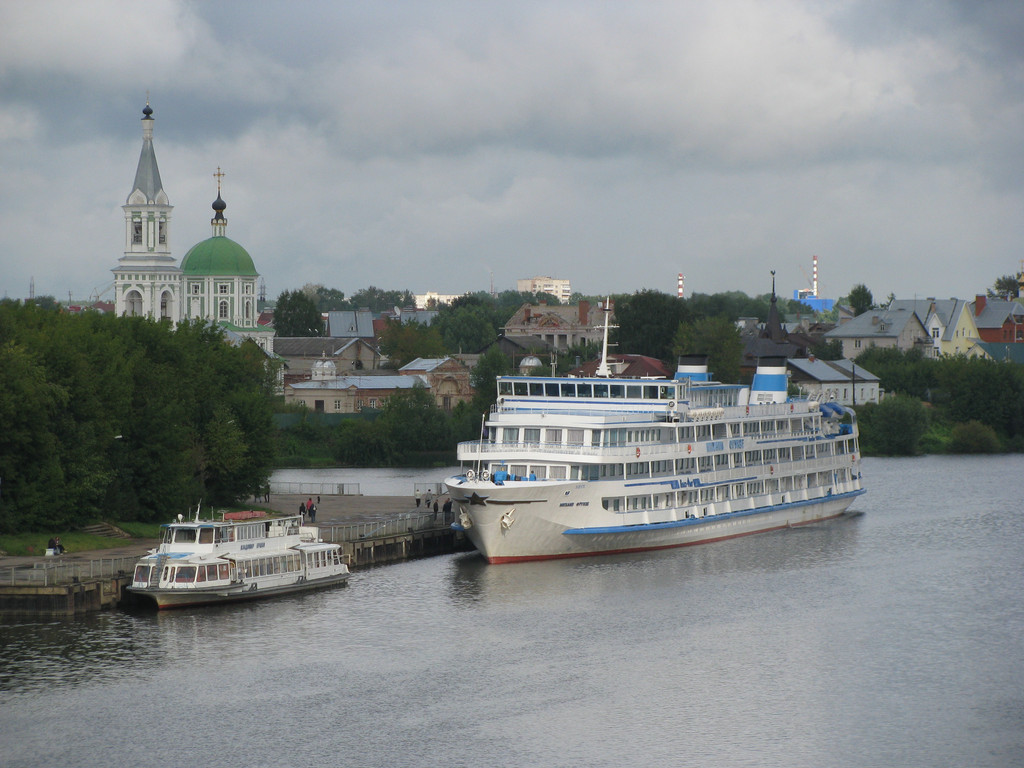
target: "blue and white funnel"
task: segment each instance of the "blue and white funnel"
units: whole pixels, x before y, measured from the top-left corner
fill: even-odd
[[[764,357],[758,359],[758,365],[751,385],[750,398],[750,404],[783,403],[787,401],[788,379],[785,357]]]
[[[696,355],[686,355],[680,356],[674,380],[689,379],[693,382],[705,382],[710,381],[710,376],[707,365],[708,355],[694,354]]]

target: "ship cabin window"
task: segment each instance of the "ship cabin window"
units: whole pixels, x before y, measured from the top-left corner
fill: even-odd
[[[519,428],[504,427],[503,430],[503,443],[518,443]]]
[[[639,385],[626,385],[626,397],[634,399],[641,397],[642,387]]]
[[[609,385],[605,384],[593,384],[593,396],[596,398],[609,398]]]
[[[618,497],[612,498],[602,498],[602,505],[604,509],[609,511],[618,512],[621,510],[622,503],[622,499]]]
[[[610,398],[615,399],[620,399],[624,398],[625,394],[625,390],[624,385],[609,385]]]
[[[567,429],[567,439],[566,441],[568,445],[575,445],[580,446],[584,445],[584,430],[580,429]]]
[[[196,566],[178,566],[174,576],[174,583],[190,583],[194,582],[196,574]]]
[[[519,479],[522,479],[527,476],[527,465],[516,465],[514,464],[510,466],[510,471],[512,476]]]
[[[801,461],[804,457],[804,450],[803,446],[794,446],[791,448],[792,458],[795,461]]]
[[[562,440],[562,429],[545,429],[545,442],[549,444],[560,444]]]
[[[696,471],[696,459],[691,457],[679,459],[676,460],[676,471],[680,473],[692,473]]]
[[[649,474],[649,466],[647,462],[632,462],[626,464],[626,477],[647,477]]]
[[[197,529],[193,528],[176,528],[174,534],[174,543],[196,543]]]
[[[137,565],[135,571],[133,578],[134,583],[148,583],[151,571],[151,566],[147,565]]]
[[[738,423],[729,423],[729,431],[730,437],[735,438],[740,437],[741,433],[741,425]]]
[[[695,441],[695,430],[694,426],[686,426],[679,429],[679,442],[686,443],[691,443]]]
[[[651,470],[653,476],[671,474],[673,470],[673,462],[669,459],[664,459],[651,462]]]
[[[563,397],[567,397],[576,398],[576,383],[563,383],[560,385],[561,395]]]
[[[235,531],[233,527],[217,528],[216,531],[216,542],[227,542],[234,541]]]
[[[513,394],[519,396],[524,396],[528,394],[528,386],[527,382],[517,381],[513,383]]]
[[[524,428],[523,433],[525,443],[536,445],[540,443],[540,435],[541,431],[540,428]]]
[[[760,428],[758,422],[749,422],[744,425],[744,431],[746,435],[756,436],[760,434]]]
[[[713,438],[721,440],[727,438],[727,429],[725,423],[717,423],[712,425],[713,429]]]
[[[620,464],[602,464],[600,468],[600,479],[619,478],[623,477],[623,469],[624,465]]]
[[[711,439],[711,433],[712,425],[708,424],[700,424],[696,426],[697,441],[705,441]]]
[[[729,468],[729,454],[723,453],[713,455],[716,470],[725,469]]]
[[[782,447],[778,449],[778,455],[779,461],[785,462],[791,460],[791,449],[788,447]]]
[[[667,400],[672,400],[677,399],[677,390],[675,386],[671,385],[660,385],[659,390],[658,399]]]
[[[551,397],[559,397],[559,386],[557,382],[545,382],[545,395]]]
[[[204,527],[199,530],[199,544],[212,544],[214,541],[214,529],[211,527]]]
[[[746,451],[744,457],[746,466],[755,466],[762,463],[762,456],[760,450]]]
[[[549,477],[553,480],[564,480],[566,477],[566,466],[551,466],[549,469]]]
[[[547,475],[547,465],[531,465],[530,470],[531,474],[535,479],[540,480],[546,479]]]
[[[512,394],[512,382],[506,381],[498,381],[498,395],[508,395]]]
[[[703,456],[698,458],[698,470],[701,472],[707,472],[712,470],[713,466],[713,460],[711,456]]]
[[[578,383],[577,386],[577,396],[581,398],[588,398],[592,396],[592,385],[588,383]]]
[[[542,383],[538,382],[528,382],[529,396],[543,396],[544,392],[544,388]]]

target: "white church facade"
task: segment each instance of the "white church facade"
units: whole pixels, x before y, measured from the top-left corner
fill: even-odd
[[[192,247],[178,265],[171,248],[171,214],[173,208],[163,188],[153,146],[153,123],[152,110],[147,101],[142,118],[143,144],[132,190],[124,206],[125,232],[124,252],[113,272],[116,315],[143,316],[177,322],[200,319],[219,324],[229,332],[243,338],[251,338],[269,353],[273,351],[273,328],[258,325],[257,289],[259,276],[251,257],[243,247],[226,236],[225,204],[221,196],[220,179],[223,175],[218,168],[218,195],[213,205],[212,236]]]

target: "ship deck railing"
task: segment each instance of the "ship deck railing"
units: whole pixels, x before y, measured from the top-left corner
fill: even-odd
[[[29,565],[10,566],[0,569],[0,583],[12,585],[25,584],[37,586],[49,586],[88,580],[111,578],[131,573],[139,559],[138,555],[123,557],[101,558],[84,561],[62,561],[59,556]]]
[[[452,514],[445,515],[443,511],[436,512],[406,513],[389,519],[345,524],[323,523],[319,525],[320,535],[323,541],[336,543],[343,542],[353,542],[368,539],[386,538],[442,528],[447,528],[454,519]]]
[[[579,444],[556,443],[539,441],[497,442],[481,440],[458,443],[459,455],[466,453],[465,457],[498,454],[513,456],[548,454],[601,457],[610,459],[635,460],[637,446],[641,449],[641,457],[664,456],[670,454],[680,454],[686,444],[678,443],[634,443],[612,446],[598,446]],[[810,431],[802,431],[781,435],[770,435],[766,436],[750,435],[743,438],[720,437],[713,440],[722,442],[734,439],[741,439],[745,440],[743,449],[731,448],[725,452],[762,450],[757,441],[773,442],[806,438],[815,435]]]
[[[672,470],[651,475],[631,475],[626,477],[602,478],[607,480],[644,481],[669,481],[675,479],[684,482],[689,477],[701,476],[701,485],[711,485],[753,478],[766,479],[782,477],[792,474],[804,474],[837,469],[848,466],[852,463],[850,454],[837,454],[832,456],[795,460],[776,460],[760,464],[701,471],[680,472]],[[514,453],[494,451],[502,454],[503,463],[510,464],[516,457]],[[635,457],[635,449],[631,448],[628,457]],[[461,460],[469,461],[469,457],[464,455]],[[798,465],[797,472],[792,471]]]

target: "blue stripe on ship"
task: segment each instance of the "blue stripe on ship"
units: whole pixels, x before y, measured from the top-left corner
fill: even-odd
[[[834,499],[850,498],[864,494],[866,489],[859,490],[810,500],[802,500],[749,510],[745,510],[696,518],[687,518],[683,520],[641,524],[568,529],[563,531],[563,535],[585,535],[632,532],[675,528],[698,525],[732,519],[763,514],[778,510],[811,505]]]

